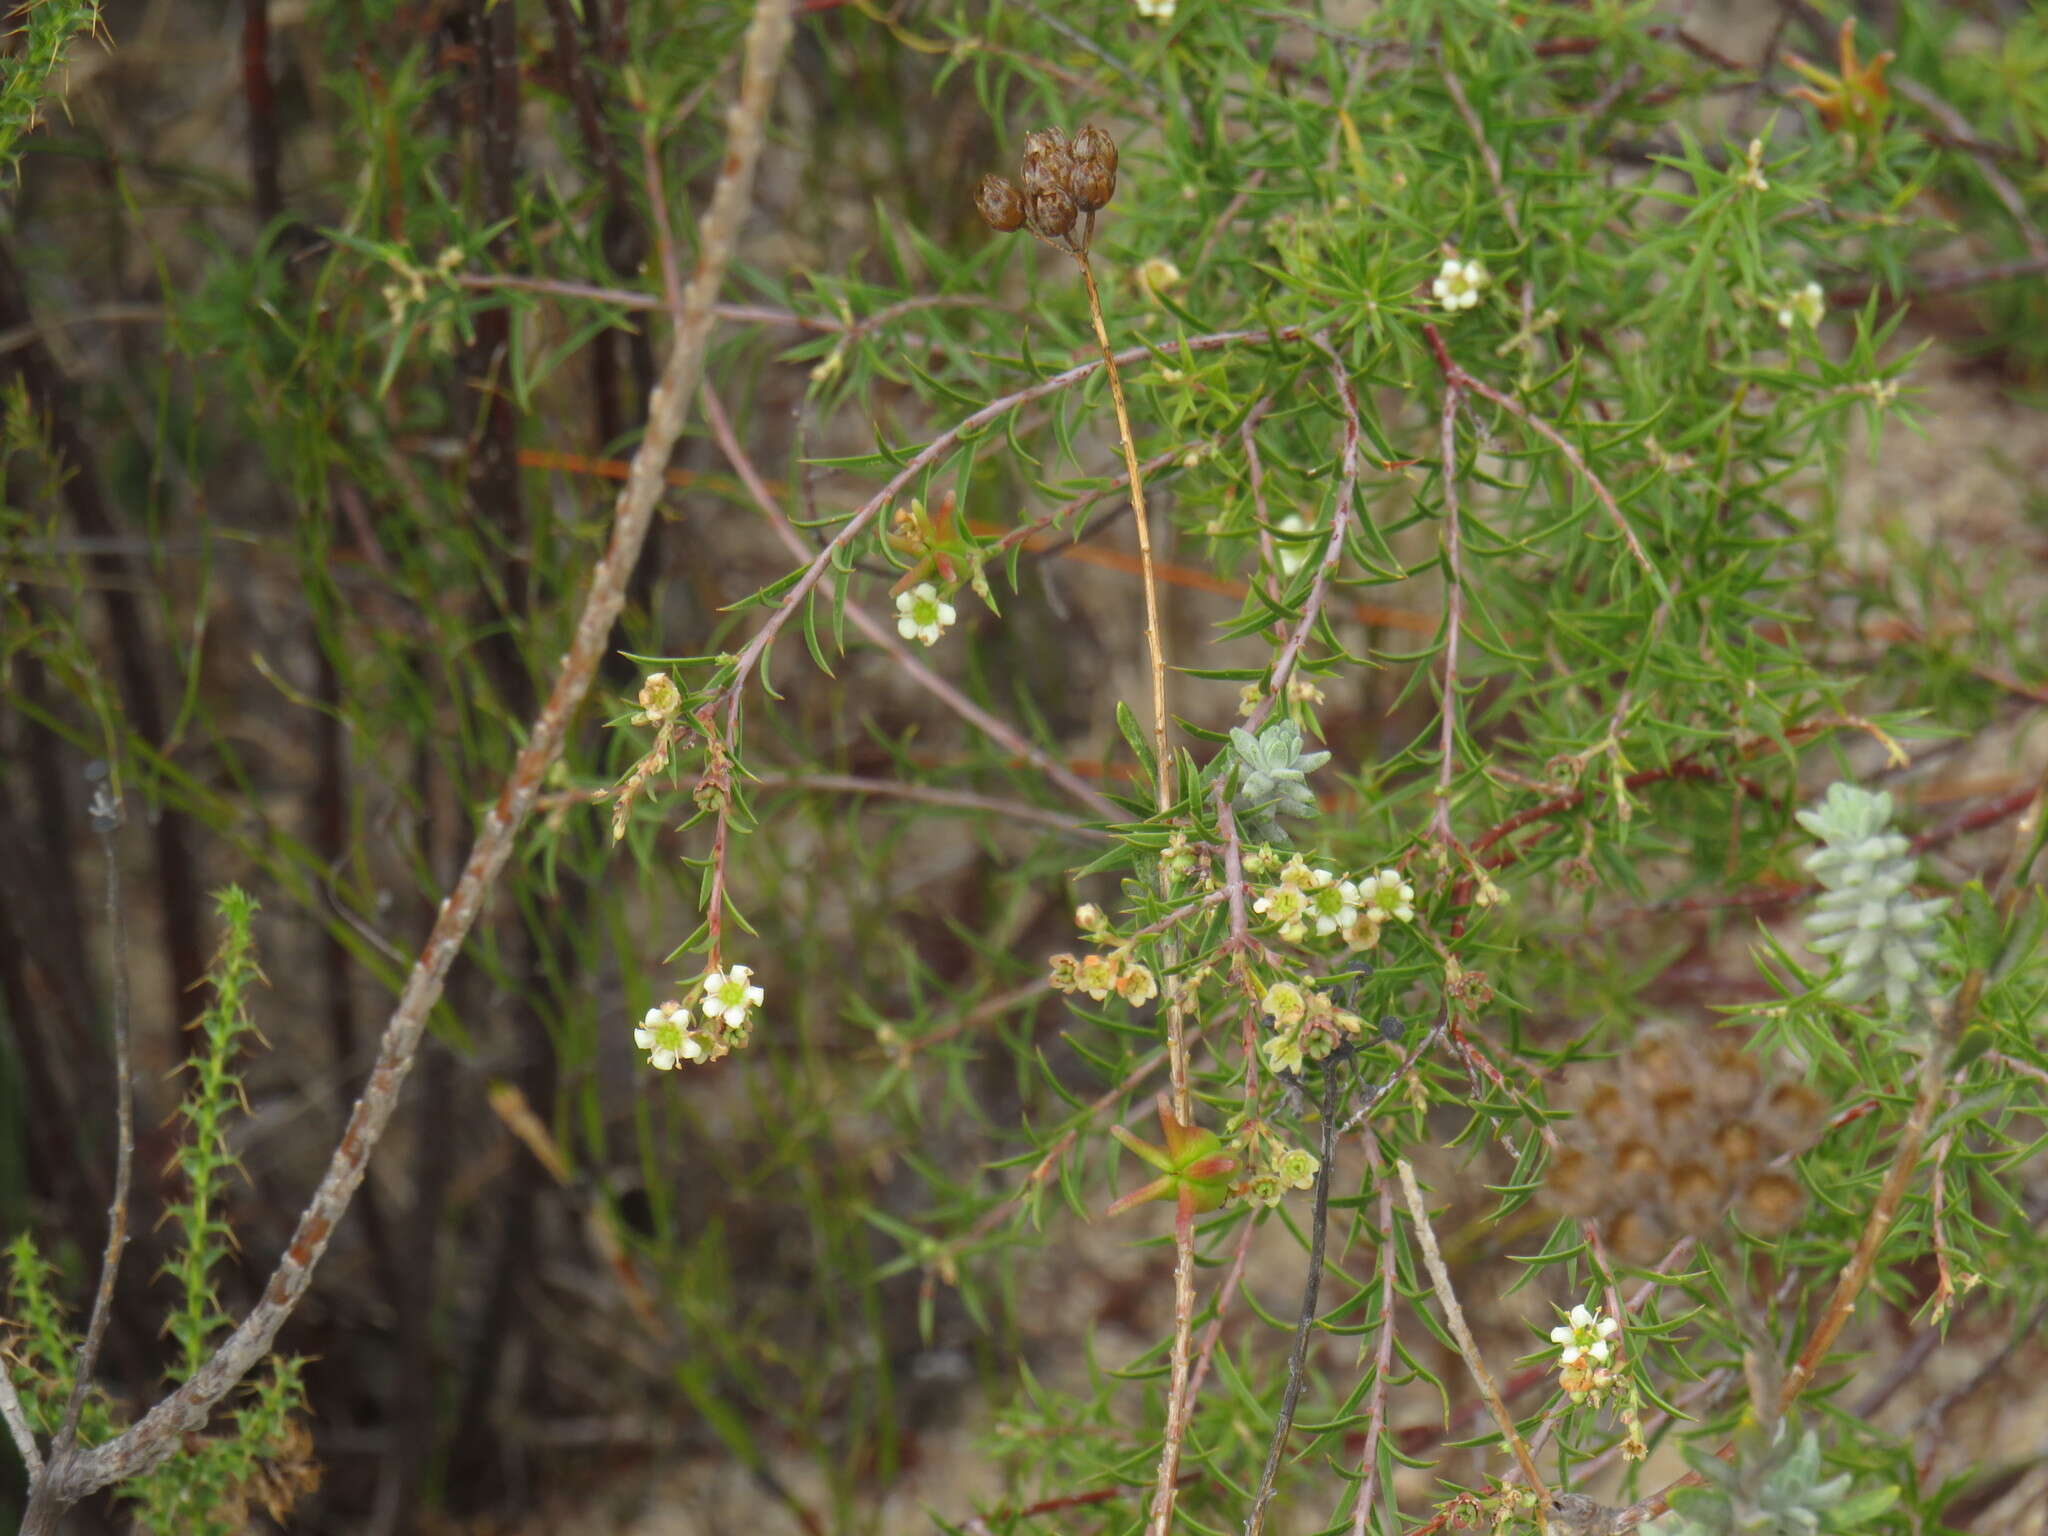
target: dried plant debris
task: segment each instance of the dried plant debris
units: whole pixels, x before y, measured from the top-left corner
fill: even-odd
[[[1545,1175],[1545,1195],[1564,1215],[1600,1222],[1609,1250],[1627,1263],[1651,1264],[1681,1236],[1706,1236],[1730,1214],[1749,1232],[1769,1238],[1789,1230],[1804,1207],[1804,1189],[1780,1160],[1810,1146],[1825,1121],[1827,1105],[1813,1089],[1795,1080],[1771,1081],[1740,1035],[1660,1024],[1646,1028],[1624,1056],[1607,1069],[1582,1070],[1566,1096],[1576,1113],[1560,1129],[1561,1144]]]

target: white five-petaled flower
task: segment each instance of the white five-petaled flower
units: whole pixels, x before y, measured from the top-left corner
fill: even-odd
[[[1490,278],[1483,264],[1477,259],[1460,260],[1454,257],[1445,259],[1431,289],[1437,302],[1445,310],[1469,309],[1477,305],[1482,290],[1488,285]]]
[[[635,1047],[649,1052],[649,1064],[657,1070],[673,1070],[682,1060],[699,1061],[705,1057],[705,1044],[688,1029],[688,1011],[679,1002],[671,1001],[647,1010],[641,1026],[634,1029]]]
[[[701,1009],[706,1018],[722,1021],[726,1026],[737,1028],[745,1023],[750,1010],[764,1002],[763,988],[750,984],[751,968],[736,964],[723,971],[713,970],[706,974]]]
[[[1582,1304],[1575,1304],[1568,1315],[1567,1323],[1552,1329],[1549,1336],[1552,1341],[1561,1346],[1560,1363],[1566,1367],[1575,1364],[1583,1357],[1603,1364],[1609,1360],[1611,1351],[1607,1340],[1618,1331],[1618,1324],[1614,1318],[1595,1314]]]
[[[1799,321],[1810,327],[1817,327],[1825,314],[1825,293],[1817,282],[1809,281],[1798,291],[1780,300],[1776,313],[1777,324],[1788,331]]]
[[[1310,913],[1318,936],[1328,936],[1351,926],[1358,920],[1361,896],[1358,884],[1349,880],[1339,880],[1321,885],[1309,898]]]
[[[905,639],[916,639],[926,646],[935,644],[945,628],[956,622],[957,614],[955,607],[944,600],[933,585],[927,582],[918,585],[910,591],[898,594],[895,600],[899,616],[896,627]]]
[[[1376,923],[1391,920],[1406,922],[1414,918],[1414,889],[1396,870],[1382,870],[1359,884],[1359,894],[1367,917]]]

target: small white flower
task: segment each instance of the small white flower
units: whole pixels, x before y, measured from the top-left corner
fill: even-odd
[[[1809,281],[1797,292],[1781,300],[1776,311],[1776,319],[1781,328],[1789,330],[1799,321],[1810,327],[1817,327],[1825,314],[1825,294],[1817,282]]]
[[[750,984],[751,968],[737,964],[722,972],[716,970],[706,973],[701,1008],[705,1018],[719,1020],[729,1027],[737,1028],[745,1023],[750,1010],[764,1002],[764,989]]]
[[[1382,870],[1360,883],[1359,890],[1365,913],[1374,922],[1396,921],[1407,922],[1414,918],[1414,889],[1396,870]]]
[[[926,646],[935,644],[945,629],[957,621],[957,612],[953,605],[945,601],[931,583],[921,583],[910,591],[898,594],[895,600],[899,616],[896,627],[905,639],[916,639]]]
[[[1174,18],[1177,0],[1135,0],[1140,17],[1163,22],[1170,21]]]
[[[634,1046],[649,1053],[649,1064],[657,1070],[672,1070],[683,1060],[698,1061],[704,1059],[705,1049],[703,1042],[688,1030],[688,1012],[679,1002],[671,1001],[647,1010],[642,1025],[634,1029]]]
[[[1472,308],[1478,304],[1481,292],[1491,280],[1483,264],[1476,259],[1461,260],[1447,257],[1432,285],[1433,296],[1442,308],[1453,311]]]
[[[1568,1367],[1576,1364],[1584,1357],[1603,1364],[1610,1359],[1611,1348],[1607,1341],[1619,1328],[1615,1319],[1594,1313],[1583,1304],[1577,1304],[1572,1307],[1566,1323],[1552,1329],[1549,1336],[1552,1342],[1560,1345],[1560,1364]]]
[[[1745,185],[1759,192],[1768,190],[1769,183],[1762,170],[1764,147],[1761,140],[1752,138],[1745,155],[1745,169],[1737,179],[1739,184]]]
[[[1361,897],[1358,885],[1349,879],[1324,884],[1313,893],[1309,903],[1317,935],[1326,937],[1349,927],[1359,919]]]

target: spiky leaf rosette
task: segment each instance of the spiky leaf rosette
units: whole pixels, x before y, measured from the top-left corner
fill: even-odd
[[[1838,973],[1822,994],[1835,1001],[1857,1004],[1882,991],[1891,1012],[1900,1013],[1915,993],[1924,990],[1928,968],[1938,946],[1937,919],[1948,903],[1943,899],[1915,900],[1910,891],[1919,867],[1906,838],[1891,828],[1891,796],[1836,782],[1818,809],[1798,812],[1799,823],[1826,845],[1804,861],[1825,889],[1806,921],[1812,951],[1837,957]]]
[[[1780,1419],[1768,1429],[1753,1423],[1736,1435],[1736,1455],[1731,1465],[1702,1447],[1687,1447],[1687,1460],[1706,1480],[1706,1486],[1679,1489],[1672,1494],[1672,1512],[1643,1528],[1643,1536],[1822,1536],[1848,1536],[1896,1501],[1895,1488],[1878,1488],[1845,1498],[1851,1480],[1846,1474],[1823,1479],[1819,1441],[1811,1428],[1797,1435]]]
[[[1237,771],[1240,784],[1231,804],[1242,836],[1246,841],[1283,844],[1288,840],[1277,819],[1283,815],[1299,819],[1314,818],[1319,812],[1318,800],[1306,784],[1307,775],[1324,765],[1332,755],[1328,751],[1306,752],[1300,729],[1291,719],[1271,722],[1255,737],[1240,727],[1230,730],[1230,746],[1221,763],[1222,772]]]

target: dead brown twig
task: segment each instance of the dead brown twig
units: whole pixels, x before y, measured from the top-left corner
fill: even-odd
[[[628,480],[617,500],[609,545],[595,567],[567,655],[499,796],[484,815],[478,837],[414,964],[384,1031],[374,1067],[329,1163],[259,1301],[198,1370],[120,1436],[97,1447],[51,1458],[34,1487],[22,1529],[48,1536],[68,1507],[93,1492],[161,1464],[266,1353],[301,1298],[386,1129],[451,966],[507,860],[545,774],[556,758],[607,645],[663,485],[662,475],[702,369],[717,294],[748,204],[776,79],[794,24],[788,0],[762,0],[745,35],[740,89],[729,115],[724,166],[699,229],[699,254],[694,276],[682,296],[667,365],[648,402],[648,423]],[[672,253],[674,236],[664,226],[660,241]]]

